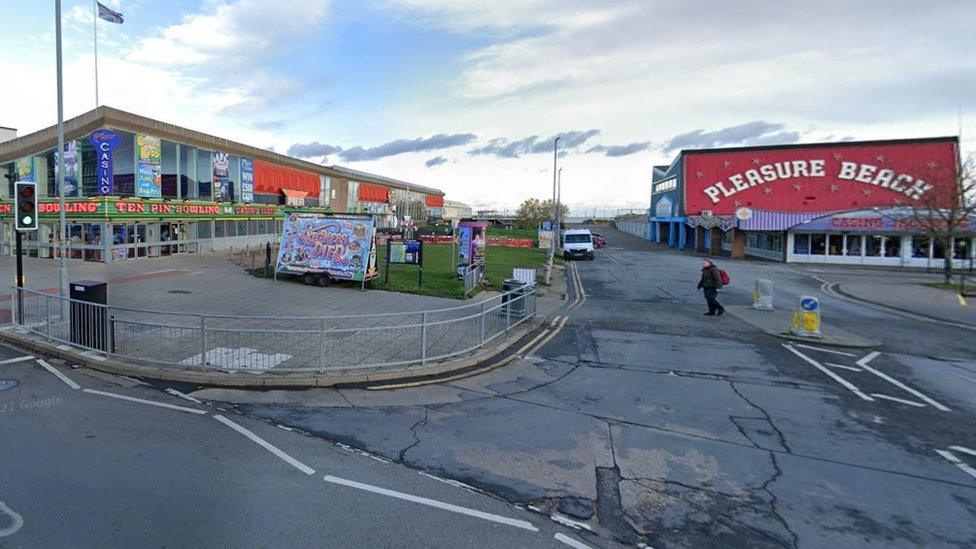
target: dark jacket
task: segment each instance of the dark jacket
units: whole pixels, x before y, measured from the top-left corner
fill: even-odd
[[[717,290],[722,288],[721,276],[718,268],[714,265],[703,268],[701,271],[701,277],[697,287],[700,289],[715,289]]]

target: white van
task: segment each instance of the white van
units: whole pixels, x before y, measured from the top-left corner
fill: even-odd
[[[594,260],[594,246],[591,232],[587,229],[571,229],[563,232],[563,241],[562,252],[564,259],[584,258],[590,260]]]

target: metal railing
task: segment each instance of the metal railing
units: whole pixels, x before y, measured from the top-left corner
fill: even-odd
[[[330,373],[406,369],[470,352],[494,340],[535,315],[537,298],[534,286],[524,287],[471,304],[441,309],[381,314],[316,317],[292,317],[209,315],[145,310],[84,302],[28,289],[14,287],[13,324],[50,340],[136,362],[208,371],[245,372],[282,372]]]

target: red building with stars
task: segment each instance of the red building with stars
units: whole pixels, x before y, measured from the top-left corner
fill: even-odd
[[[683,249],[687,247],[714,254],[728,252],[734,259],[748,255],[789,262],[825,263],[927,267],[940,264],[946,253],[963,264],[974,258],[973,234],[957,238],[950,250],[933,241],[904,214],[909,206],[928,207],[948,204],[959,165],[958,137],[915,139],[749,147],[682,151],[670,166],[655,166],[652,178],[648,238]]]

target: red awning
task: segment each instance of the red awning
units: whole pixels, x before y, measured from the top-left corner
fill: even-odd
[[[303,199],[307,197],[309,193],[305,191],[294,190],[282,188],[281,191],[287,198],[298,199]]]
[[[389,201],[389,189],[385,186],[366,183],[360,183],[359,188],[359,201],[385,203]]]

